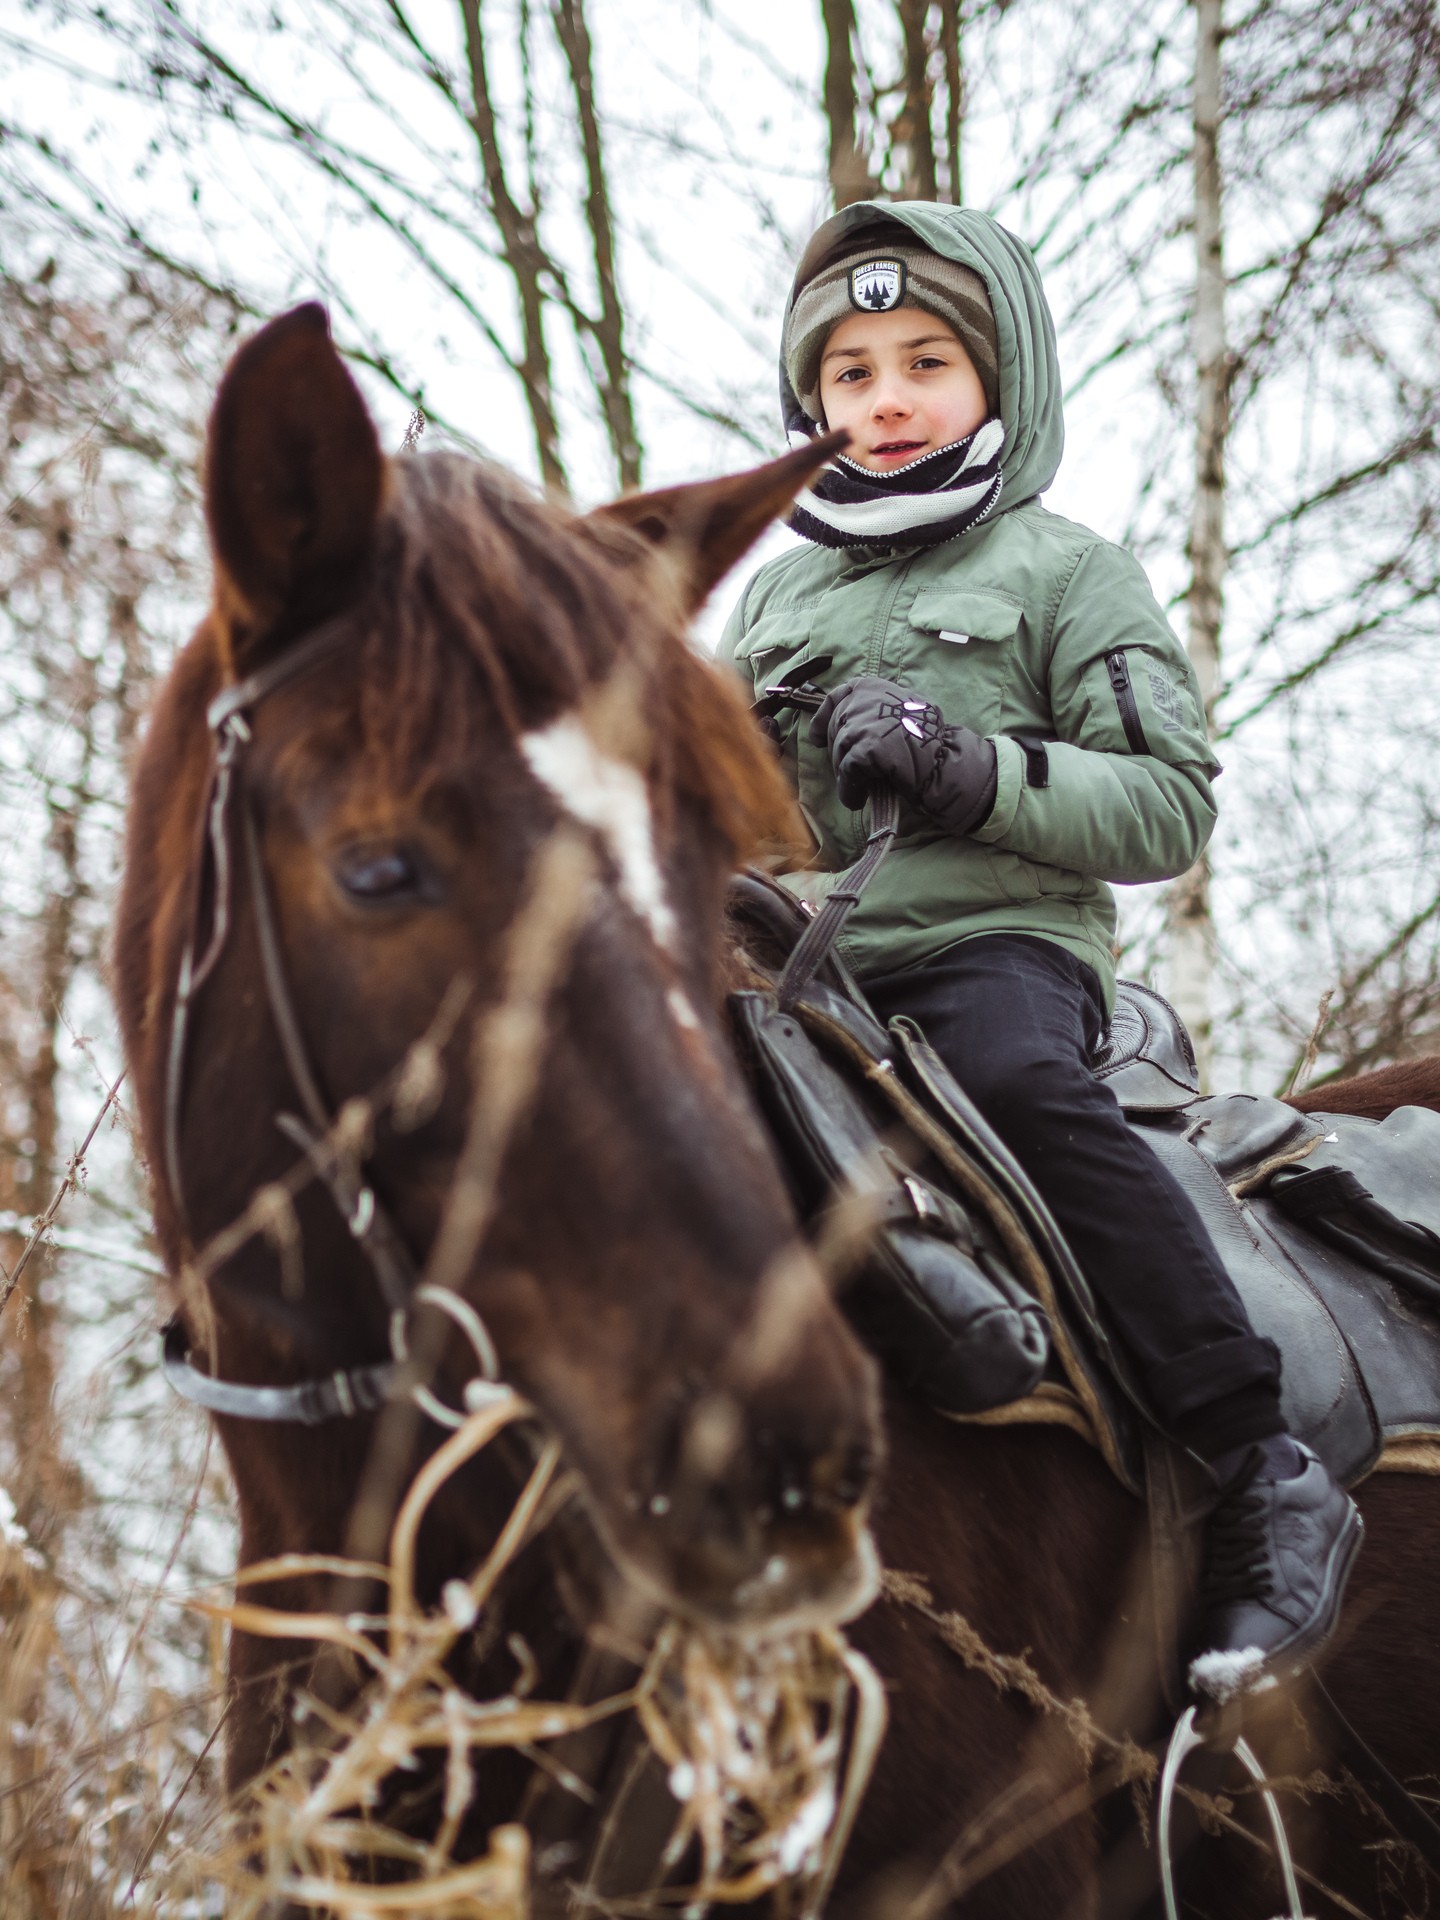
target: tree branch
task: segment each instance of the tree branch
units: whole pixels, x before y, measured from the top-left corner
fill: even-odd
[[[554,0],[553,17],[572,81],[587,179],[586,216],[590,234],[601,311],[591,330],[600,353],[604,372],[598,388],[621,489],[638,486],[641,476],[641,454],[630,391],[618,281],[613,224],[594,86],[593,50],[582,0]]]

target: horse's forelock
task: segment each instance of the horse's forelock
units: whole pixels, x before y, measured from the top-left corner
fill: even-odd
[[[663,567],[620,566],[573,515],[529,495],[509,474],[453,454],[439,453],[398,459],[374,571],[366,732],[394,780],[411,786],[471,752],[478,733],[500,723],[514,739],[580,706],[619,669],[631,665],[649,736],[652,777],[662,802],[671,795],[697,800],[741,859],[762,842],[793,838],[793,806],[780,776],[736,689],[688,644],[678,603],[667,593]]]

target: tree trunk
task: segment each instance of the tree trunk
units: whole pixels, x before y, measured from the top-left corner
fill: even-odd
[[[893,144],[905,149],[906,161],[900,197],[934,201],[938,191],[933,134],[931,125],[932,89],[925,25],[930,0],[897,0],[904,59],[904,97],[892,133]]]
[[[1227,556],[1224,535],[1224,459],[1228,417],[1229,370],[1226,337],[1226,289],[1223,258],[1222,186],[1218,146],[1221,111],[1220,72],[1223,0],[1195,0],[1197,23],[1193,109],[1193,175],[1196,284],[1193,337],[1196,378],[1195,483],[1190,534],[1191,577],[1188,598],[1188,652],[1195,668],[1212,736],[1219,679],[1221,621]],[[1175,1002],[1194,1039],[1202,1084],[1208,1088],[1213,1054],[1213,979],[1215,954],[1208,860],[1203,857],[1170,888],[1171,980]]]
[[[940,33],[946,92],[945,152],[947,176],[945,192],[936,196],[956,206],[963,205],[962,134],[965,109],[965,86],[962,41],[962,0],[940,0]]]
[[[72,784],[50,794],[47,849],[50,880],[41,919],[37,995],[39,1021],[34,1050],[21,1072],[20,1091],[28,1172],[15,1183],[16,1210],[26,1218],[40,1215],[50,1200],[61,1170],[58,1105],[63,1008],[76,970],[77,911],[85,889],[80,860],[81,818],[93,772],[95,686],[92,679],[75,705],[73,722],[83,741],[83,756]],[[12,1486],[21,1523],[32,1539],[52,1553],[80,1494],[79,1480],[64,1454],[53,1403],[57,1376],[54,1315],[45,1287],[50,1258],[41,1250],[21,1277],[5,1314],[6,1337],[15,1350],[14,1395],[8,1408],[15,1477]],[[7,1269],[18,1259],[26,1234],[22,1231],[4,1241]]]
[[[852,203],[872,197],[877,189],[858,135],[858,91],[856,83],[856,24],[853,0],[821,0],[821,15],[826,38],[826,58],[823,89],[823,102],[828,132],[828,168],[833,204],[837,211]]]

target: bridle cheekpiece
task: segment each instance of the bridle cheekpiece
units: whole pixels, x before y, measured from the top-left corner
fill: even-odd
[[[192,905],[192,923],[180,964],[168,1047],[164,1099],[165,1176],[182,1226],[187,1218],[179,1157],[189,1023],[196,997],[214,972],[231,933],[234,878],[233,817],[238,813],[241,847],[251,890],[267,1001],[302,1114],[278,1113],[275,1125],[308,1157],[375,1276],[389,1319],[392,1358],[284,1386],[258,1386],[221,1381],[192,1364],[188,1336],[177,1314],[163,1330],[162,1365],[169,1384],[183,1396],[215,1413],[249,1419],[314,1424],[377,1410],[405,1386],[428,1416],[451,1428],[500,1392],[498,1356],[480,1314],[451,1288],[416,1284],[415,1265],[401,1235],[354,1155],[333,1148],[338,1117],[322,1092],[305,1040],[286,972],[276,912],[253,806],[243,788],[244,754],[252,739],[250,715],[267,697],[317,667],[354,631],[352,614],[335,617],[257,671],[221,690],[205,710],[215,749]],[[457,1322],[475,1350],[479,1371],[465,1391],[466,1413],[445,1406],[423,1382],[406,1381],[408,1354],[406,1326],[413,1304],[435,1305]],[[207,876],[213,884],[208,936],[201,951],[201,915]]]

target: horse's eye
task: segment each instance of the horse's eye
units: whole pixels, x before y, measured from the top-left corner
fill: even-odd
[[[336,862],[335,871],[337,880],[346,894],[357,901],[372,902],[391,900],[416,893],[419,889],[420,876],[415,861],[402,848],[361,848],[348,849]]]

